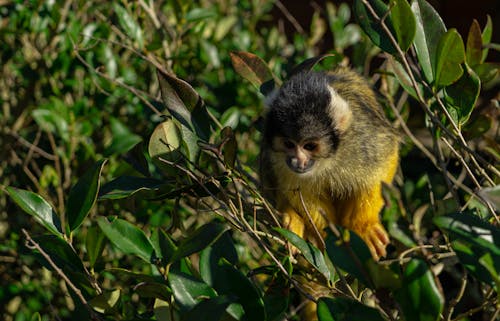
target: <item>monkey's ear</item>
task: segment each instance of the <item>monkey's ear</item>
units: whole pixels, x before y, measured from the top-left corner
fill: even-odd
[[[352,120],[352,112],[351,108],[346,100],[339,95],[331,86],[327,86],[330,92],[331,97],[329,111],[333,120],[334,120],[335,128],[341,132],[345,132],[350,125]]]

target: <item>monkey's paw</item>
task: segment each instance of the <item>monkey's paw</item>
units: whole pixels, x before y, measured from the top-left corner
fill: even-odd
[[[383,226],[379,224],[376,224],[367,229],[364,233],[364,237],[363,238],[367,245],[374,259],[377,261],[382,257],[386,256],[386,247],[389,243],[389,238]]]

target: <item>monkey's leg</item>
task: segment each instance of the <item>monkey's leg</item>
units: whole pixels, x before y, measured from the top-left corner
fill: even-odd
[[[344,204],[343,211],[344,215],[341,220],[343,226],[356,232],[366,243],[374,259],[377,260],[386,255],[386,247],[389,242],[389,238],[387,232],[380,222],[379,215],[384,203],[381,191],[381,185],[377,185],[368,191],[349,200]]]

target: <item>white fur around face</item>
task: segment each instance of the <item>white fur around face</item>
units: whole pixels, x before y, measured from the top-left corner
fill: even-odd
[[[330,106],[330,112],[336,124],[336,128],[341,132],[345,131],[349,127],[351,123],[352,116],[352,112],[350,107],[347,101],[343,98],[330,86],[327,87],[330,92],[331,97]]]

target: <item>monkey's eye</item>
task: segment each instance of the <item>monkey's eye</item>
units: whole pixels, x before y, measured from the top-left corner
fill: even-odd
[[[303,148],[308,151],[312,151],[316,149],[317,148],[317,144],[315,143],[309,142],[311,143],[308,143],[304,144]]]
[[[295,146],[295,145],[292,141],[288,140],[285,140],[283,143],[285,147],[285,148],[289,149],[293,149]]]

